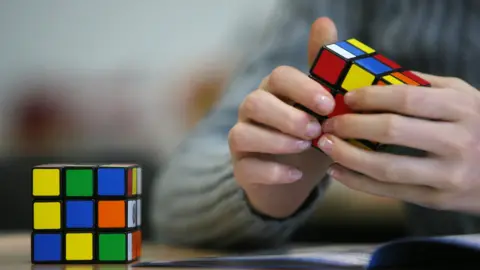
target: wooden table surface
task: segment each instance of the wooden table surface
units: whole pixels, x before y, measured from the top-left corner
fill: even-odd
[[[32,265],[30,262],[30,234],[9,234],[1,235],[0,233],[0,270],[8,269],[17,270],[73,270],[92,270],[99,269],[110,270],[151,269],[149,268],[134,268],[128,265],[101,265],[97,266],[87,265],[74,265],[68,266],[52,265]],[[216,254],[202,251],[174,248],[156,245],[144,244],[142,248],[142,260],[178,259],[190,257],[218,255]]]

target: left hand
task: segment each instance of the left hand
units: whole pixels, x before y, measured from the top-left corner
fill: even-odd
[[[331,177],[352,189],[375,195],[390,197],[427,207],[443,210],[459,211],[480,214],[480,92],[472,86],[460,79],[416,73],[432,84],[432,87],[419,87],[406,85],[374,86],[367,87],[348,93],[345,97],[345,101],[350,108],[357,112],[369,112],[365,114],[353,113],[334,117],[326,121],[323,126],[323,132],[327,134],[322,137],[319,144],[323,151],[329,155],[335,163],[330,168]],[[350,144],[343,140],[348,138],[365,139],[386,144],[399,145],[426,151],[427,155],[423,157],[397,155],[363,150]]]

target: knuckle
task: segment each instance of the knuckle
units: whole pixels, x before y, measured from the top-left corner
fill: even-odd
[[[418,107],[422,104],[424,104],[425,100],[427,97],[422,92],[416,91],[411,91],[411,88],[407,87],[404,87],[405,91],[399,91],[399,105],[401,110],[405,112],[411,111]]]
[[[450,190],[457,191],[462,191],[468,188],[469,186],[467,182],[467,178],[465,176],[464,170],[462,169],[456,168],[458,169],[449,170],[452,172],[448,174],[448,179],[444,179],[447,184],[447,188]]]
[[[246,96],[244,100],[240,106],[240,110],[242,114],[249,116],[254,115],[255,113],[261,105],[260,91],[258,90],[251,93],[247,96]]]
[[[473,97],[475,98],[465,98],[464,101],[465,99],[467,105],[462,107],[465,111],[465,115],[469,118],[477,119],[477,118],[480,114],[480,97],[478,96]]]
[[[393,115],[389,115],[385,116],[385,118],[384,122],[385,122],[383,130],[381,132],[380,136],[382,140],[388,143],[391,142],[395,142],[397,138],[398,138],[400,133],[399,128],[399,120],[400,122],[399,116],[391,114]]]
[[[454,88],[465,85],[466,82],[460,78],[452,76],[448,77],[446,77],[446,82],[447,86]]]
[[[450,146],[449,147],[453,153],[451,153],[457,156],[464,157],[468,155],[473,151],[477,150],[479,147],[479,142],[477,138],[470,132],[467,130],[463,129],[459,129],[456,131],[457,135],[455,140],[446,140],[445,144]]]
[[[461,147],[461,148],[465,150],[464,152],[476,149],[478,149],[479,143],[479,139],[471,133],[473,132],[466,131],[464,136],[460,143]]]
[[[385,179],[390,182],[394,182],[395,183],[400,182],[400,174],[398,169],[394,162],[386,162],[380,166],[380,174],[383,180],[384,179]]]
[[[269,81],[268,83],[271,88],[276,88],[278,85],[283,79],[291,70],[292,69],[288,66],[282,65],[283,66],[279,66],[272,70],[272,71],[269,77]]]
[[[472,98],[473,97],[468,97],[464,96],[466,97],[459,97],[459,100],[456,105],[455,108],[458,112],[459,115],[463,116],[463,118],[470,119],[477,119],[480,113],[480,98],[476,96]]]

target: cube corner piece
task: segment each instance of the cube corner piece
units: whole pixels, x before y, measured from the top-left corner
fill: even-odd
[[[350,113],[354,113],[344,104],[343,97],[348,91],[354,91],[360,88],[375,85],[390,85],[401,84],[428,87],[432,86],[429,82],[380,53],[377,50],[354,38],[344,40],[322,46],[317,54],[309,71],[309,77],[322,85],[329,91],[336,102],[336,107],[333,112],[326,116],[321,116],[312,111],[301,104],[295,104],[295,107],[304,111],[314,116],[321,123],[327,119],[335,116]],[[377,151],[380,146],[378,143],[362,140],[352,140],[348,141],[356,146],[360,147],[367,150]],[[312,147],[319,149],[317,145],[319,138],[312,140]]]
[[[142,247],[141,205],[142,197],[142,168],[136,164],[45,164],[32,167],[32,206],[33,214],[31,238],[31,264],[128,264],[139,260]]]

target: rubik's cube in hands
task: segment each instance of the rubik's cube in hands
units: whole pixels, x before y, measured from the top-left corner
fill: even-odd
[[[141,168],[134,164],[80,165],[67,164],[63,165],[52,164],[35,166],[32,173],[33,223],[31,241],[31,261],[35,264],[45,263],[54,264],[87,263],[127,263],[138,260],[141,254],[141,189],[142,185]]]
[[[352,38],[347,40],[341,41],[323,46],[319,51],[311,67],[309,76],[313,79],[321,84],[329,90],[336,102],[336,106],[333,112],[326,116],[321,116],[317,114],[300,104],[296,104],[295,106],[313,115],[321,122],[332,117],[352,112],[344,102],[344,96],[347,92],[371,85],[385,85],[404,84],[429,87],[430,83],[419,77],[410,71],[401,67],[400,65],[379,53],[374,49],[356,39]],[[368,150],[376,150],[380,149],[381,145],[372,141],[350,139],[349,142],[353,144]],[[313,140],[312,145],[318,149],[318,141],[321,136]]]

